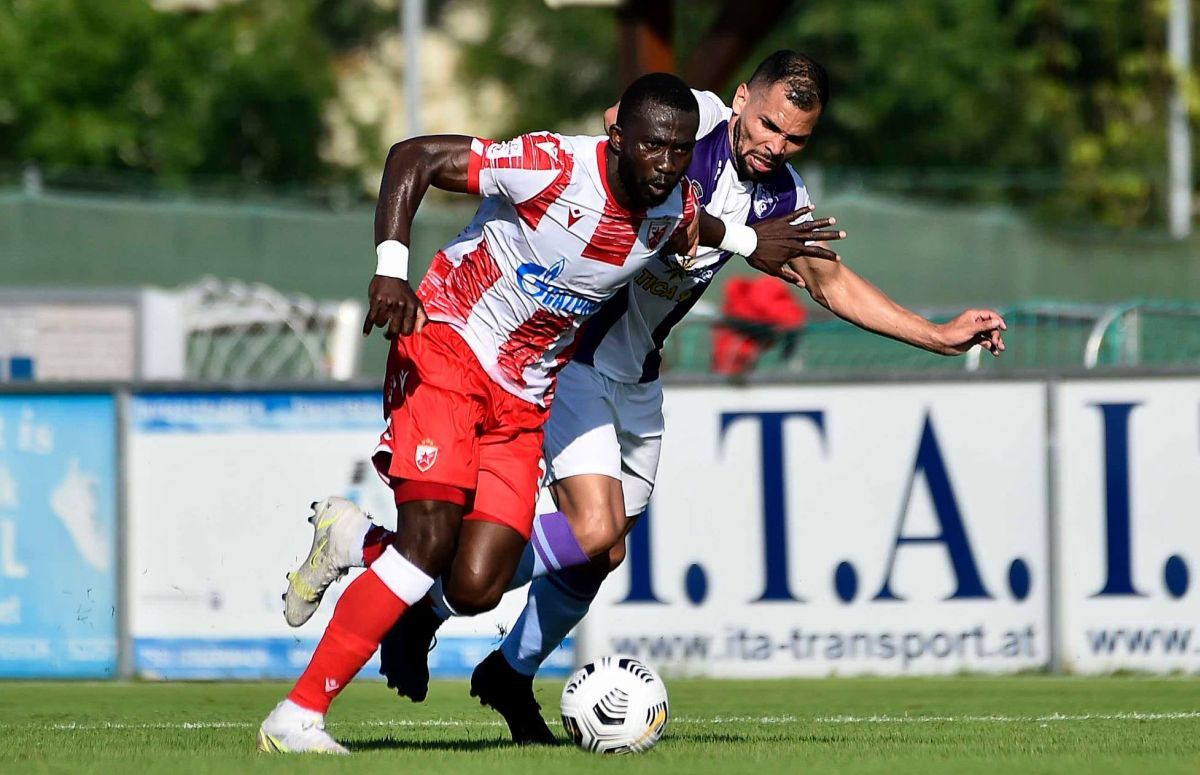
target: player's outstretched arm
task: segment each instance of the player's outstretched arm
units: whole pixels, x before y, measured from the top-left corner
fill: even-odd
[[[408,335],[422,328],[426,320],[424,309],[407,281],[408,259],[412,221],[423,197],[431,185],[449,191],[463,193],[468,192],[468,174],[472,137],[443,135],[412,138],[393,145],[386,160],[375,217],[375,235],[380,263],[368,289],[369,308],[363,327],[364,337],[374,327],[386,328],[385,336]]]
[[[840,257],[824,243],[845,238],[846,232],[828,229],[837,223],[835,218],[801,221],[797,220],[813,211],[810,205],[791,213],[764,220],[749,227],[737,223],[728,224],[701,210],[699,240],[700,245],[720,248],[742,255],[750,266],[759,271],[803,287],[803,277],[788,265],[793,258],[804,257],[838,262]]]
[[[1005,348],[1002,333],[1007,328],[1004,319],[993,310],[967,310],[947,323],[937,324],[895,302],[877,287],[854,272],[843,263],[823,260],[795,259],[789,265],[801,275],[812,298],[842,318],[866,330],[942,355],[961,355],[978,344],[997,357]]]

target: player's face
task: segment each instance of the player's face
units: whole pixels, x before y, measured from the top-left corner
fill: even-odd
[[[647,209],[662,204],[681,180],[691,160],[698,128],[698,113],[658,107],[653,108],[627,122],[628,126],[614,126],[610,136],[618,155],[618,176],[635,209]]]
[[[758,87],[751,89],[745,84],[739,86],[731,106],[736,118],[733,130],[732,144],[739,177],[745,180],[761,180],[768,177],[782,166],[784,162],[804,148],[816,125],[821,113],[820,105],[809,111],[800,108],[787,99],[785,84],[779,83],[766,88]]]

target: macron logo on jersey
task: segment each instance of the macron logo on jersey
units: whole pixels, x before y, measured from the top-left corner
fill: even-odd
[[[564,268],[565,260],[562,260],[548,268],[535,263],[525,263],[517,269],[518,285],[523,292],[548,309],[563,313],[577,315],[592,315],[599,307],[601,303],[577,295],[564,289],[554,287],[550,284],[560,276]]]

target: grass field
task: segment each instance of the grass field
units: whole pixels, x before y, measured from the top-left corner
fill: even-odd
[[[96,684],[0,683],[0,770],[7,772],[209,772],[379,772],[530,773],[589,772],[789,773],[803,771],[873,773],[1053,772],[1200,773],[1200,680],[1192,678],[1026,678],[871,679],[751,682],[669,680],[673,719],[659,747],[642,756],[601,758],[569,747],[529,749],[513,747],[497,718],[467,697],[465,682],[436,682],[426,705],[398,701],[378,683],[353,684],[335,707],[329,730],[352,749],[355,756],[336,758],[266,756],[253,750],[256,725],[286,690],[283,684]],[[556,718],[559,682],[546,681],[538,691],[549,718]]]

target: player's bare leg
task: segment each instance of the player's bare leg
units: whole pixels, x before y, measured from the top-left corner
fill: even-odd
[[[353,581],[342,596],[310,663],[287,698],[272,711],[260,728],[258,741],[261,751],[293,753],[314,752],[341,753],[346,752],[324,730],[324,716],[330,704],[369,659],[385,635],[410,606],[425,597],[435,577],[448,570],[462,521],[463,507],[457,503],[429,500],[408,502],[401,505],[399,522],[393,543],[384,550],[367,571]]]
[[[444,592],[446,599],[436,607],[429,601],[422,601],[386,636],[381,647],[381,673],[400,696],[420,702],[427,697],[429,680],[428,657],[437,629],[451,613],[467,615],[493,609],[504,592],[553,571],[588,564],[583,553],[604,558],[626,530],[621,482],[608,476],[588,474],[568,477],[550,487],[561,511],[536,518],[533,539],[527,547],[522,538],[519,546],[510,541],[517,534],[501,525],[473,520],[464,521],[464,532]],[[514,551],[519,564],[511,566]]]
[[[508,527],[486,522],[467,522],[445,586],[446,603],[455,610],[468,615],[492,609],[497,605],[512,579],[526,547],[525,538]],[[557,740],[543,720],[532,688],[532,678],[507,670],[503,658],[496,655],[487,659],[476,668],[471,677],[470,695],[478,698],[481,704],[495,709],[506,721],[514,742],[525,744],[556,744]]]
[[[579,544],[590,559],[606,557],[609,551],[621,537],[626,526],[624,499],[621,481],[602,474],[582,474],[564,478],[549,486],[556,504],[565,515]]]
[[[457,551],[444,581],[443,594],[455,613],[467,615],[493,609],[510,584],[526,545],[525,538],[512,529],[495,523],[468,519],[463,522]],[[382,642],[380,650],[381,672],[391,689],[415,702],[421,702],[427,697],[429,681],[428,655],[437,630],[446,619],[435,613],[430,600],[426,599],[413,606],[409,613],[395,625]]]
[[[573,627],[583,619],[606,576],[624,560],[625,544],[622,540],[612,547],[607,557],[596,558],[589,565],[555,572],[534,580],[530,588],[528,604],[500,648],[490,654],[477,668],[471,682],[502,688],[508,704],[504,707],[494,706],[506,718],[515,743],[553,743],[557,741],[540,714],[532,689],[534,676],[541,664],[562,642]]]

